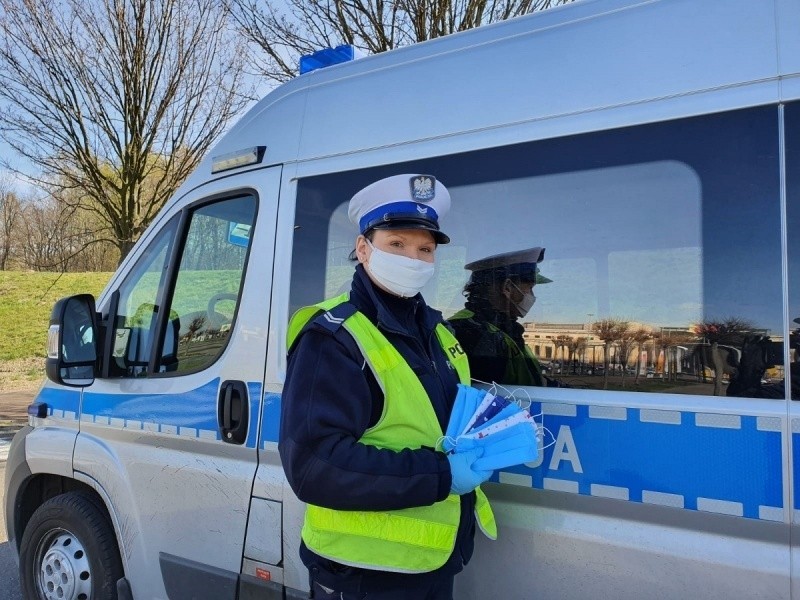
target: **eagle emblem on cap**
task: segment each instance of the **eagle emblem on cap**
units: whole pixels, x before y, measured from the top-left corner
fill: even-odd
[[[431,200],[435,197],[435,177],[427,175],[418,176],[412,177],[410,181],[411,193],[412,199],[421,202],[427,202]]]

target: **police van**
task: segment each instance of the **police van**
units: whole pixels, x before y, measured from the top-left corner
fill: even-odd
[[[354,266],[347,258],[357,233],[346,217],[347,202],[356,191],[385,175],[428,172],[447,185],[454,200],[441,225],[453,242],[437,250],[437,273],[422,295],[447,318],[463,307],[466,264],[488,255],[540,245],[548,250],[540,271],[552,282],[535,287],[538,301],[524,322],[527,343],[567,386],[510,389],[513,396],[529,398],[551,436],[535,462],[497,472],[484,487],[496,510],[499,540],[476,539],[475,557],[456,581],[457,599],[800,598],[797,526],[800,521],[800,409],[792,392],[800,298],[800,0],[586,0],[555,9],[304,73],[267,95],[224,137],[159,214],[98,298],[76,295],[55,305],[48,344],[48,376],[12,446],[7,465],[5,518],[26,598],[303,598],[308,594],[308,574],[297,556],[304,508],[288,487],[277,452],[288,321],[294,310],[345,291]],[[598,338],[602,321],[633,323],[647,334],[632,350],[622,339]],[[728,394],[751,354],[764,364],[749,388]],[[579,358],[566,357],[556,341],[559,330],[585,339]],[[756,356],[743,342],[757,334],[771,349]]]

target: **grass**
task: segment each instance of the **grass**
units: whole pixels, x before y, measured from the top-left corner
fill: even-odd
[[[0,271],[0,392],[34,386],[42,380],[45,350],[50,313],[55,302],[62,297],[80,293],[90,293],[97,296],[111,277],[112,273],[53,273]]]

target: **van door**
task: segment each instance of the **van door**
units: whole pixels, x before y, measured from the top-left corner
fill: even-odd
[[[107,339],[103,375],[84,391],[81,414],[81,429],[75,450],[75,470],[104,495],[115,523],[126,574],[136,598],[235,598],[242,557],[249,503],[257,459],[256,445],[264,371],[275,226],[281,167],[275,167],[204,185],[165,213],[109,287],[100,312],[114,324],[111,337]]]

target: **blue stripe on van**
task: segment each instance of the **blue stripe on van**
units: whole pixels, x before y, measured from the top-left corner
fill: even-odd
[[[279,432],[281,405],[281,398],[280,394],[274,393],[266,393],[262,413],[262,427],[261,432],[260,447],[264,447],[265,443],[277,443],[279,438]]]
[[[147,394],[133,394],[85,392],[83,401],[82,418],[90,418],[94,421],[113,426],[114,421],[121,421],[126,428],[132,423],[146,428],[149,424],[158,432],[175,432],[183,435],[182,430],[197,430],[197,437],[204,437],[200,432],[205,432],[219,438],[217,418],[218,395],[220,383],[220,378],[215,379],[193,390],[179,393]],[[260,402],[262,386],[260,382],[248,382],[248,387],[250,419],[246,447],[254,448],[256,444],[258,421],[258,407]]]
[[[783,500],[781,427],[779,418],[767,417],[763,421],[754,416],[720,415],[676,411],[560,404],[545,406],[544,424],[558,441],[544,450],[537,463],[511,468],[495,474],[493,480],[505,483],[681,507],[686,509],[711,511],[757,519],[782,520]],[[216,412],[219,378],[192,391],[176,394],[103,394],[85,392],[83,414],[112,427],[115,421],[157,424],[156,431],[180,431],[185,428],[217,432]],[[269,393],[264,396],[259,447],[278,441],[281,404],[280,394]],[[56,410],[78,411],[80,391],[44,388],[37,397]],[[249,382],[251,423],[246,446],[255,447],[261,383]],[[800,432],[793,435],[793,463],[800,466]],[[800,478],[794,478],[795,508],[800,508]],[[538,413],[543,407],[535,402],[530,409]]]
[[[257,446],[258,426],[258,412],[261,399],[262,388],[262,384],[257,382],[248,382],[249,414],[248,432],[245,444],[247,448],[254,448]]]
[[[793,432],[799,419],[792,419],[792,451],[794,472],[793,480],[794,504],[793,508],[796,510],[800,510],[800,432]]]
[[[540,467],[521,466],[507,470],[519,478],[496,474],[494,480],[522,483],[529,479],[533,487],[573,491],[581,494],[622,498],[637,502],[649,502],[756,518],[782,519],[783,495],[780,426],[759,430],[757,416],[709,415],[691,412],[621,409],[624,416],[617,415],[609,418],[589,418],[590,407],[577,405],[573,415],[544,415],[544,424],[560,441],[544,451]],[[541,410],[535,402],[531,410]]]
[[[760,425],[758,417],[616,407],[593,407],[582,405],[546,405],[543,421],[559,442],[545,449],[536,464],[511,468],[495,474],[492,481],[549,489],[735,515],[754,519],[783,520],[782,452],[780,419],[769,417]],[[280,395],[268,393],[264,407],[261,444],[277,442],[280,413]],[[800,443],[795,445],[795,464],[800,464]],[[541,403],[532,403],[531,412],[541,412]]]
[[[64,413],[72,413],[76,421],[80,407],[80,389],[71,389],[44,387],[39,392],[36,397],[35,401],[48,404],[48,411],[49,415],[53,416],[55,411],[57,416],[62,417]]]

